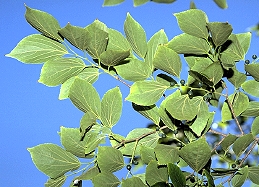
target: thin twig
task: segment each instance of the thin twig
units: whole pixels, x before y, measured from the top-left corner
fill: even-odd
[[[224,137],[228,136],[228,134],[225,134],[211,129],[207,132],[209,132],[220,135]]]

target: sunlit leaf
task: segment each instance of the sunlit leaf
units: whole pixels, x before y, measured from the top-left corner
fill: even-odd
[[[255,135],[259,134],[259,117],[256,117],[253,122],[252,124],[251,131],[254,136],[257,136]]]
[[[175,187],[182,187],[186,185],[186,181],[185,177],[182,172],[180,168],[177,165],[170,163],[168,165],[168,172],[171,180],[174,186]]]
[[[92,167],[85,172],[81,175],[77,177],[77,179],[82,180],[90,180],[94,178],[94,177],[100,173],[98,167],[96,166],[94,166]]]
[[[113,6],[121,3],[125,1],[126,0],[104,0],[103,6]]]
[[[169,163],[175,163],[179,161],[179,159],[178,148],[174,147],[173,147],[169,145],[158,144],[155,148],[154,150],[155,150],[156,157],[158,161],[158,164],[161,165],[165,165]]]
[[[53,144],[41,144],[31,148],[28,148],[29,153],[30,152],[33,162],[37,168],[48,176],[54,179],[55,179],[61,176],[67,172],[78,168],[80,167],[80,163],[78,159],[72,153],[68,152],[57,145]]]
[[[109,35],[109,39],[108,43],[107,50],[126,51],[127,51],[132,48],[131,47],[128,41],[127,40],[119,31],[109,28],[108,31]]]
[[[251,166],[253,167],[248,167],[248,178],[254,183],[258,185],[259,185],[259,167],[257,166]]]
[[[240,157],[242,153],[246,150],[249,145],[253,142],[254,138],[253,134],[249,133],[250,134],[246,134],[240,137],[234,142],[233,147],[233,149],[234,153],[238,156],[236,157]]]
[[[22,39],[12,51],[8,54],[6,54],[7,57],[11,57],[16,59],[24,63],[41,63],[49,61],[47,60],[52,60],[58,58],[59,58],[68,53],[65,46],[58,42],[43,36],[39,34],[34,34],[26,37]]]
[[[150,0],[133,0],[134,4],[134,6],[139,6],[143,4],[144,4]]]
[[[107,50],[103,52],[100,56],[101,63],[107,66],[114,66],[120,63],[120,62],[128,57],[129,57],[130,54],[130,50],[126,51],[109,50]]]
[[[141,179],[138,177],[130,177],[132,178],[122,179],[122,187],[147,187],[147,185],[143,183]]]
[[[214,1],[220,8],[225,9],[228,7],[227,2],[226,0],[214,0]]]
[[[148,165],[146,169],[146,172],[145,176],[147,183],[151,186],[159,182],[164,182],[168,180],[168,176],[167,167],[160,167],[158,166],[156,161],[151,161]]]
[[[95,131],[89,132],[88,132],[86,136],[83,138],[87,139],[84,141],[86,142],[85,147],[86,147],[85,149],[85,153],[86,155],[90,155],[91,157],[91,153],[93,153],[97,147],[101,144],[105,143],[105,136],[101,134],[97,134],[99,133]]]
[[[221,144],[220,144],[223,150],[226,151],[227,151],[230,146],[234,143],[237,138],[237,136],[230,134],[228,134],[224,139]]]
[[[259,82],[258,82],[254,80],[249,80],[245,82],[241,85],[241,86],[244,91],[253,96],[258,97],[259,97]]]
[[[146,164],[147,164],[151,161],[154,160],[155,162],[156,158],[154,151],[154,148],[147,147],[145,146],[141,146],[140,151],[141,160]]]
[[[259,102],[255,101],[250,101],[247,108],[241,115],[242,116],[259,116]]]
[[[255,80],[259,82],[259,63],[255,63],[251,64],[245,65],[245,71],[249,73]]]
[[[51,179],[47,179],[49,180],[43,185],[46,187],[62,187],[62,186],[65,182],[67,177],[64,175],[55,179],[49,178]]]
[[[92,181],[94,185],[94,186],[99,187],[115,187],[119,186],[120,182],[120,181],[115,175],[110,172],[103,172],[101,173],[100,173],[92,179]]]
[[[248,32],[244,33],[236,34],[237,37],[241,46],[242,46],[244,53],[246,54],[250,46],[251,40],[252,35],[251,32]]]
[[[154,122],[155,124],[159,125],[160,119],[158,109],[156,105],[144,106],[138,105],[134,103],[132,103],[133,109],[138,112],[142,115]]]
[[[231,68],[231,70],[230,70],[232,73],[231,77],[228,77],[228,80],[237,88],[238,88],[246,81],[247,77],[244,73],[239,72],[236,68]]]
[[[246,167],[241,168],[239,172],[237,172],[233,178],[232,177],[231,184],[235,187],[242,187],[244,183],[248,176],[248,166],[244,166]]]

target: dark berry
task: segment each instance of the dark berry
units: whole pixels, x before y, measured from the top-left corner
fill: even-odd
[[[194,183],[195,181],[195,177],[192,175],[190,178],[190,182]]]
[[[177,147],[182,147],[182,143],[180,142],[178,142],[177,145]]]
[[[156,127],[156,131],[159,131],[161,129],[158,127]]]
[[[198,87],[202,87],[203,85],[202,81],[201,83],[200,81],[198,84]]]
[[[163,133],[161,133],[160,136],[162,138],[166,138],[166,135]]]
[[[191,96],[193,96],[193,91],[191,89],[189,92],[188,90],[188,95]]]
[[[136,160],[134,160],[133,163],[134,165],[138,165],[140,163]]]
[[[232,164],[231,166],[232,168],[236,168],[236,164]]]
[[[245,60],[245,64],[249,64],[250,62],[250,60]]]
[[[236,161],[236,164],[240,165],[240,164],[242,160],[240,159]]]
[[[208,96],[206,94],[204,97],[203,95],[203,100],[206,101],[208,100]]]
[[[177,128],[176,130],[173,131],[173,134],[177,134],[178,132]]]
[[[229,158],[231,158],[231,153],[228,153],[225,155]]]
[[[185,84],[185,80],[181,79],[183,80],[180,80],[180,84],[183,86]]]
[[[170,82],[170,86],[172,87],[175,86],[175,82]]]
[[[208,93],[207,95],[208,99],[211,99],[212,97],[212,93]]]
[[[254,60],[257,59],[257,55],[252,55],[252,57]]]
[[[129,170],[130,172],[131,168],[131,165],[127,165],[126,167],[128,171]]]

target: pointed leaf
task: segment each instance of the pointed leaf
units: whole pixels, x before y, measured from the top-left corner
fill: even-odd
[[[113,6],[121,3],[125,1],[126,0],[104,0],[103,6]]]
[[[122,95],[120,91],[119,87],[114,87],[116,88],[111,89],[105,93],[101,102],[101,121],[104,126],[111,128],[117,123],[120,118],[122,111]]]
[[[211,157],[211,152],[210,147],[206,141],[205,137],[203,137],[199,139],[188,144],[182,148],[179,152],[180,155],[187,164],[196,172],[200,171],[207,163]]]
[[[63,45],[56,41],[50,39],[39,34],[34,34],[26,37],[22,39],[12,51],[8,54],[5,56],[14,58],[24,63],[41,63],[54,59],[61,57],[66,54],[68,53],[64,45]]]
[[[141,179],[138,177],[130,177],[132,178],[122,179],[122,187],[147,187],[147,185],[143,183]]]
[[[232,177],[231,184],[235,187],[242,187],[244,183],[248,176],[248,167],[246,166],[242,168],[241,168],[239,172],[237,172],[233,178]]]
[[[252,35],[251,32],[248,32],[244,33],[236,34],[237,37],[241,46],[242,46],[244,53],[246,54],[250,46],[251,38]]]
[[[192,36],[188,34],[183,33],[173,38],[167,45],[168,47],[172,49],[179,54],[194,54],[199,55],[208,54],[210,47],[206,41],[206,40]]]
[[[258,63],[255,63],[251,64],[245,65],[245,71],[249,73],[255,80],[259,82],[259,65]]]
[[[182,64],[179,55],[171,49],[164,46],[159,46],[155,54],[155,56],[153,60],[154,67],[158,69],[160,69],[172,75],[179,77],[180,75]]]
[[[149,119],[153,122],[155,123],[153,124],[159,125],[160,119],[158,112],[158,109],[156,105],[144,106],[138,105],[134,103],[132,103],[133,109],[138,112],[142,115],[148,119]]]
[[[147,106],[152,105],[158,101],[160,99],[164,92],[168,87],[156,81],[137,81],[132,85],[130,89],[130,93],[126,98],[126,100],[133,102],[139,105]]]
[[[103,52],[100,57],[101,63],[107,66],[114,66],[120,63],[120,62],[128,57],[129,57],[130,53],[129,49],[128,51],[119,51],[111,50],[107,50]]]
[[[259,185],[259,167],[257,166],[258,167],[255,166],[251,166],[253,167],[248,167],[248,178],[254,183],[258,185]]]
[[[77,75],[84,70],[85,66],[85,64],[81,59],[77,58],[58,58],[60,59],[50,60],[45,63],[44,64],[41,70],[41,73],[40,77],[39,82],[48,86],[56,86],[63,83],[70,78]]]
[[[43,185],[46,187],[62,187],[62,186],[65,182],[67,177],[64,175],[55,179],[49,178],[51,179],[47,179],[49,180]]]
[[[185,177],[180,169],[177,165],[170,163],[168,165],[168,171],[169,175],[174,187],[182,187],[186,185],[186,181]]]
[[[259,133],[259,117],[256,117],[253,122],[252,124],[251,131],[254,136],[258,135]]]
[[[227,78],[229,79],[228,80],[237,88],[238,88],[246,81],[247,77],[246,75],[240,72],[235,68],[231,68],[232,74],[232,76]]]
[[[250,144],[253,142],[254,138],[253,134],[249,133],[249,134],[244,135],[240,137],[234,142],[233,146],[233,150],[236,155],[238,156],[236,157],[240,157]]]
[[[85,172],[76,179],[83,180],[90,180],[94,178],[94,177],[100,173],[98,167],[96,166],[94,166],[92,167]]]
[[[124,25],[124,31],[126,35],[126,37],[130,44],[133,50],[136,54],[142,58],[144,58],[146,54],[147,50],[147,44],[145,31],[139,23],[135,21],[129,13],[127,13],[127,16]]]
[[[206,25],[208,21],[207,15],[202,11],[197,9],[192,9],[178,13],[176,13],[173,15],[177,18],[178,24],[181,30],[186,33],[193,36],[201,38],[207,39],[209,34],[208,32],[207,25]]]
[[[215,63],[210,64],[201,74],[204,76],[215,85],[222,79],[223,75],[223,70],[221,64],[217,62],[213,62]]]
[[[146,172],[145,177],[146,180],[149,185],[150,186],[151,186],[159,182],[163,182],[168,181],[168,176],[167,167],[160,167],[158,166],[156,161],[151,161],[146,168]]]
[[[120,182],[120,180],[113,174],[109,172],[103,172],[101,173],[100,173],[92,179],[93,185],[96,187],[115,187],[119,186]]]
[[[58,34],[58,30],[60,29],[60,26],[57,20],[51,15],[45,12],[39,10],[33,9],[25,5],[26,9],[25,17],[27,21],[29,24],[40,32],[47,37],[58,41],[62,41],[64,39]]]
[[[208,24],[208,29],[210,30],[212,37],[212,39],[216,47],[221,45],[225,43],[231,34],[233,29],[231,25],[226,22],[225,23],[221,22],[211,22],[209,23]]]
[[[156,157],[159,165],[165,165],[169,163],[174,163],[179,162],[179,159],[178,148],[170,146],[172,145],[167,145],[159,144],[155,147],[154,151],[155,150]]]
[[[61,176],[67,172],[78,168],[80,167],[80,163],[78,159],[72,154],[71,153],[66,151],[57,145],[53,144],[41,144],[31,148],[28,148],[29,153],[30,152],[33,162],[40,171],[41,171],[51,178],[55,179]]]
[[[126,51],[127,51],[132,48],[131,47],[128,41],[127,40],[119,31],[112,29],[109,28],[108,30],[109,34],[109,39],[108,43],[107,50]]]
[[[100,115],[101,103],[100,98],[98,93],[92,85],[86,81],[78,78],[77,77],[71,86],[69,93],[69,97],[72,102],[77,108],[86,113],[87,112],[89,111],[93,113],[97,117],[101,116]]]
[[[220,8],[225,9],[228,7],[227,2],[226,0],[214,0],[214,1]]]
[[[147,147],[145,146],[141,146],[140,151],[141,160],[146,164],[150,164],[148,163],[153,160],[154,160],[155,162],[156,158],[154,151],[154,148]]]
[[[144,4],[150,0],[134,0],[133,3],[134,1],[134,6],[139,6]]]
[[[237,136],[230,134],[228,134],[224,139],[221,144],[221,146],[224,151],[227,151],[230,146],[236,141],[237,137]]]

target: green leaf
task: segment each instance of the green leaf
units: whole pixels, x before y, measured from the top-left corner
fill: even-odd
[[[202,11],[197,9],[192,9],[178,13],[176,13],[173,15],[177,18],[178,24],[181,30],[187,34],[200,38],[202,38],[207,39],[209,35],[208,31],[207,26],[208,19],[206,14]]]
[[[189,35],[189,34],[184,33],[174,37],[167,45],[168,47],[172,49],[179,54],[194,54],[199,55],[208,54],[208,52],[210,48],[209,44],[204,39],[198,38],[194,36]]]
[[[220,8],[225,9],[228,7],[227,2],[226,0],[214,0],[214,1]]]
[[[231,184],[235,187],[242,187],[244,183],[248,176],[248,166],[244,166],[246,167],[241,168],[239,172],[237,172],[233,178],[232,177]]]
[[[240,72],[235,68],[231,68],[231,70],[230,70],[232,73],[231,77],[228,77],[228,80],[237,88],[238,88],[246,81],[247,77],[246,75]]]
[[[138,105],[134,103],[132,103],[133,109],[138,112],[142,115],[148,119],[149,119],[153,122],[155,123],[153,124],[159,125],[160,119],[158,109],[156,105],[144,106]]]
[[[187,164],[196,172],[200,171],[207,163],[211,157],[211,152],[210,147],[206,141],[205,137],[202,137],[197,140],[190,143],[184,146],[179,152],[180,155]]]
[[[109,172],[103,172],[101,173],[100,173],[92,179],[92,181],[95,187],[115,187],[119,186],[120,182],[120,180],[113,174]]]
[[[251,166],[253,167],[248,167],[248,178],[254,183],[258,185],[259,185],[259,167],[257,166]]]
[[[153,60],[154,67],[158,69],[160,69],[172,75],[179,77],[180,75],[182,64],[179,55],[171,49],[164,46],[159,46],[155,54],[155,56]]]
[[[103,52],[100,57],[101,63],[107,66],[114,66],[122,62],[122,60],[126,59],[130,54],[130,50],[126,51],[111,50],[107,50]]]
[[[246,134],[240,137],[234,142],[233,147],[233,149],[234,153],[238,156],[236,157],[240,157],[250,144],[253,142],[254,138],[253,134],[249,133],[250,134]]]
[[[104,126],[111,128],[119,121],[122,111],[122,95],[120,90],[119,87],[115,87],[115,88],[109,90],[105,93],[101,102],[101,121]]]
[[[143,183],[141,179],[138,177],[130,177],[132,178],[122,179],[122,187],[147,187],[147,185]]]
[[[208,23],[208,28],[211,33],[213,42],[214,43],[216,47],[221,45],[225,43],[228,39],[231,34],[233,29],[231,25],[226,22],[225,23],[219,22],[212,22]]]
[[[259,63],[255,63],[251,64],[245,65],[245,71],[249,73],[255,80],[259,82]]]
[[[251,38],[252,35],[251,32],[248,32],[244,33],[236,34],[237,37],[241,46],[242,46],[244,53],[246,54],[250,46]]]
[[[59,58],[68,53],[64,45],[63,45],[56,41],[50,39],[39,34],[34,34],[26,37],[22,39],[12,51],[8,54],[6,54],[7,57],[11,57],[16,59],[24,63],[28,63],[33,64],[47,62],[48,60],[52,60],[58,58]]]
[[[55,179],[49,178],[48,181],[43,185],[46,187],[62,187],[62,186],[65,182],[67,177],[64,175]]]
[[[169,86],[171,87],[167,89],[172,89],[175,87],[171,85],[174,83],[176,85],[177,83],[172,77],[164,73],[161,73],[156,76],[156,81],[157,81],[165,85],[165,86]]]
[[[63,83],[70,78],[77,75],[81,72],[83,71],[86,66],[84,62],[81,59],[77,58],[58,58],[60,59],[50,60],[45,63],[44,64],[41,70],[41,74],[40,77],[39,82],[48,86],[56,86]]]
[[[190,1],[190,9],[197,9],[195,3],[192,1]]]
[[[98,79],[99,75],[99,69],[94,67],[88,66],[89,67],[85,67],[83,71],[78,74],[77,77],[86,81],[92,84],[93,83]],[[62,100],[68,98],[69,94],[69,91],[71,86],[76,78],[76,76],[74,76],[69,79],[62,84],[60,90],[59,99]]]
[[[197,100],[195,97],[191,99],[189,98],[188,94],[186,94],[178,97],[174,97],[167,101],[166,106],[165,106],[167,111],[171,114],[173,118],[175,118],[179,120],[192,120],[197,114],[198,113],[196,104]]]
[[[226,151],[227,151],[230,146],[236,141],[237,137],[237,136],[230,134],[228,134],[224,139],[221,144],[220,144],[223,150]]]
[[[242,116],[259,116],[259,102],[254,101],[250,101],[247,108],[241,115]]]
[[[217,62],[213,62],[215,63],[210,64],[201,74],[204,76],[215,85],[222,79],[224,71],[223,73],[223,70],[221,64]]]
[[[137,128],[133,130],[129,132],[129,133],[125,139],[125,141],[133,140],[132,142],[124,144],[119,150],[125,155],[132,155],[134,151],[135,154],[133,155],[139,155],[140,153],[140,148],[143,146],[154,148],[157,144],[159,137],[158,133],[151,129],[147,128]],[[136,147],[136,141],[133,141],[136,139],[143,136],[146,135],[148,135],[140,139],[139,140]],[[135,148],[135,152],[134,150]]]
[[[139,6],[144,4],[150,0],[133,0],[134,4],[134,6]]]
[[[156,81],[151,80],[149,81],[138,81],[136,82],[131,86],[129,95],[126,98],[126,100],[133,102],[139,105],[146,106],[152,105],[156,103],[161,97],[165,91],[168,87]]]
[[[259,117],[256,117],[253,122],[252,124],[251,131],[254,136],[258,135],[259,133]]]
[[[94,166],[92,167],[85,172],[76,179],[83,180],[90,180],[94,178],[94,177],[100,173],[98,167],[96,166]]]
[[[124,166],[124,161],[122,153],[118,150],[112,147],[104,146],[99,146],[98,149],[98,153],[97,162],[99,167],[102,173],[103,172],[114,172],[119,170],[123,168]]]
[[[151,161],[146,168],[146,172],[145,177],[147,182],[149,186],[151,186],[159,182],[163,182],[168,181],[168,176],[167,167],[160,167],[158,166],[156,161]]]
[[[31,8],[25,5],[26,9],[25,17],[26,19],[29,24],[40,32],[45,36],[58,41],[63,41],[63,39],[58,33],[59,28],[60,30],[60,26],[57,20],[51,15],[45,12],[34,9]]]
[[[161,3],[166,3],[167,4],[175,2],[177,0],[152,0],[152,2]]]
[[[126,0],[104,0],[103,6],[113,6],[121,3],[125,1]]]
[[[113,68],[115,68],[117,73],[124,79],[131,81],[139,81],[144,80],[147,78],[151,75],[153,70],[151,69],[150,68],[148,63],[140,61],[141,60],[135,59],[131,59],[124,62],[127,62],[118,65]]]
[[[159,165],[165,165],[169,163],[174,163],[179,162],[179,158],[178,149],[179,148],[173,147],[170,145],[159,144],[155,147],[154,151],[155,150],[156,157]]]
[[[169,175],[174,187],[182,187],[186,185],[186,181],[185,177],[179,167],[174,164],[170,163],[168,165],[168,171]]]
[[[233,108],[234,112],[235,115],[238,116],[247,109],[249,104],[249,100],[248,96],[241,92],[237,92],[229,96],[228,98]],[[222,117],[222,122],[224,122],[233,119],[233,117],[231,111],[227,102],[226,100],[223,105],[221,113]]]
[[[244,91],[253,96],[258,97],[259,97],[259,91],[258,93],[259,87],[259,82],[258,82],[254,80],[249,80],[245,82],[241,85],[241,86]]]
[[[57,145],[53,144],[41,144],[31,148],[28,148],[29,153],[30,152],[33,162],[38,169],[51,178],[55,179],[63,175],[67,172],[71,170],[74,170],[80,167],[80,163],[78,159],[72,154],[71,153],[66,151]]]
[[[85,136],[86,140],[85,141],[86,143],[85,148],[86,146],[85,150],[85,154],[88,155],[90,155],[91,158],[91,153],[93,153],[98,146],[103,143],[105,143],[105,138],[104,140],[105,136],[102,134],[98,134],[100,133],[93,131],[95,132],[91,132],[91,131],[87,133],[87,136]]]
[[[72,102],[77,108],[86,113],[87,112],[89,111],[93,113],[97,118],[100,116],[101,104],[100,98],[98,93],[92,85],[86,81],[78,78],[77,77],[71,86],[69,93],[69,97]]]
[[[154,148],[147,147],[145,146],[141,146],[140,149],[140,153],[141,159],[145,164],[149,164],[149,162],[153,160],[154,160],[155,162],[156,158],[154,151]]]
[[[132,48],[131,47],[129,43],[126,39],[121,33],[116,30],[109,28],[108,31],[109,35],[109,39],[108,43],[107,50],[124,51],[127,51]]]
[[[90,132],[90,130],[95,123],[96,122],[96,118],[94,114],[90,112],[86,112],[88,113],[85,113],[83,117],[81,118],[80,123],[80,132],[81,138],[84,137],[85,133],[87,133],[89,130]]]
[[[145,31],[139,23],[135,21],[129,13],[127,13],[127,16],[124,25],[124,31],[126,35],[126,37],[130,44],[133,50],[139,57],[144,58],[146,54],[147,50],[147,44]]]
[[[204,169],[203,172],[203,176],[205,173],[208,183],[208,187],[215,187],[214,180],[214,179],[211,175],[211,173]]]

